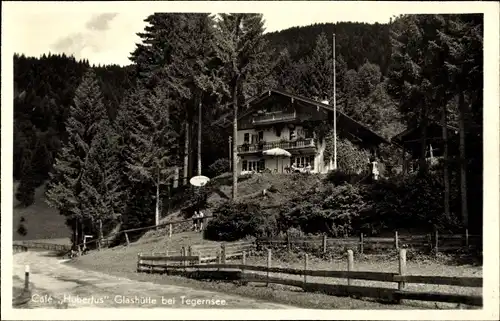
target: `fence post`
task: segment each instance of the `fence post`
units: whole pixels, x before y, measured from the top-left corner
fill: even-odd
[[[221,244],[221,250],[222,260],[222,264],[226,264],[226,248],[225,244]]]
[[[396,250],[399,250],[399,242],[398,235],[398,231],[395,231],[394,238],[395,246]]]
[[[326,253],[327,243],[327,236],[325,233],[323,236],[323,246],[322,244],[323,249],[323,253]]]
[[[137,272],[140,272],[141,268],[142,261],[141,259],[141,255],[143,254],[139,253],[138,252],[137,268]]]
[[[436,228],[435,233],[435,253],[437,257],[439,249],[438,243],[438,239],[439,235],[438,236],[438,231]]]
[[[201,251],[198,251],[198,265],[201,265],[202,261]]]
[[[29,290],[29,277],[30,269],[29,265],[25,265],[25,279],[24,290]]]
[[[219,249],[217,255],[218,264],[221,264],[222,262],[222,253],[221,249]]]
[[[172,236],[172,224],[169,224],[169,238],[173,237]]]
[[[406,249],[401,249],[399,252],[399,275],[401,276],[405,276],[406,274]],[[398,290],[402,291],[405,287],[405,282],[403,281],[399,281],[398,284]]]
[[[190,244],[188,247],[187,256],[192,256],[193,250],[192,252],[192,247]],[[193,261],[189,261],[188,265],[193,265],[194,263]]]
[[[129,238],[127,233],[125,232],[126,243],[128,247],[130,243]]]
[[[308,255],[306,252],[304,259],[304,286],[307,282],[307,273],[306,275],[308,268]]]
[[[353,251],[351,250],[347,250],[348,261],[347,270],[349,272],[353,271],[354,267],[353,256]],[[351,285],[352,282],[349,276],[348,276],[347,280],[347,284],[350,285]]]
[[[469,235],[467,227],[465,230],[465,245],[468,249],[469,243]]]
[[[267,262],[267,280],[269,281],[270,274],[269,270],[271,267],[272,254],[271,249],[268,249]],[[269,282],[268,283],[267,281],[266,286],[269,286]]]
[[[364,237],[362,232],[360,235],[360,244],[359,248],[360,254],[363,254],[364,248]]]
[[[241,271],[243,275],[244,272],[244,268],[245,270],[244,266],[246,265],[246,251],[243,251],[242,254],[242,264]]]

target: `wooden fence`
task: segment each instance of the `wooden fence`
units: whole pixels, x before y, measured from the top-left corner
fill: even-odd
[[[360,298],[371,298],[399,303],[403,300],[414,300],[465,304],[475,306],[482,306],[483,301],[481,296],[466,295],[436,292],[430,292],[410,291],[405,288],[407,283],[448,285],[466,287],[482,287],[482,277],[458,277],[436,276],[406,275],[406,249],[400,249],[399,254],[399,273],[377,272],[353,271],[354,262],[352,249],[347,251],[347,271],[311,270],[308,265],[308,255],[305,256],[303,269],[272,267],[272,259],[271,249],[268,249],[268,255],[267,266],[260,266],[246,265],[246,256],[244,251],[241,264],[227,264],[219,262],[214,264],[202,264],[202,256],[192,255],[169,256],[165,255],[138,255],[137,272],[162,273],[174,275],[181,275],[202,280],[214,280],[237,281],[243,284],[251,282],[264,283],[268,285],[272,283],[302,288],[306,292],[318,292],[338,296],[350,296]],[[390,288],[366,286],[352,286],[352,279],[396,283],[398,288]],[[347,284],[330,284],[316,283],[308,281],[307,276],[342,279],[347,279]],[[297,280],[271,277],[269,273],[276,273],[303,276],[303,280]],[[266,274],[249,273],[250,271],[263,272]]]
[[[255,250],[255,244],[252,242],[238,242],[236,243],[229,243],[205,245],[194,245],[180,248],[180,253],[169,252],[165,253],[153,253],[150,255],[139,254],[139,260],[140,262],[142,257],[153,258],[157,258],[161,262],[163,257],[167,261],[175,262],[177,260],[172,260],[172,257],[179,257],[183,258],[187,257],[192,258],[197,257],[196,261],[200,263],[205,263],[215,261],[220,263],[224,263],[229,259],[240,258],[245,255],[251,255]],[[180,254],[179,256],[175,256],[175,254]]]
[[[13,244],[13,253],[27,252],[28,251],[28,247],[24,245],[20,244]]]
[[[58,244],[46,243],[42,242],[22,241],[18,242],[17,240],[13,245],[14,249],[14,252],[26,251],[29,249],[37,249],[61,252],[69,251],[72,247],[70,245]]]
[[[174,225],[189,222],[193,222],[193,219],[171,221],[157,225],[140,228],[124,230],[111,234],[104,238],[91,240],[77,245],[81,248],[85,244],[86,246],[96,243],[98,249],[102,246],[109,247],[110,241],[122,234],[125,236],[126,246],[130,245],[129,233],[159,229],[166,227],[168,227],[166,236],[172,237]],[[34,249],[39,249],[60,252],[65,252],[66,254],[71,251],[72,245],[67,245],[55,244],[42,242],[22,241],[15,241],[13,244],[15,253],[20,252],[22,247]],[[206,222],[213,216],[206,216],[204,219],[204,226],[206,226]]]
[[[340,249],[344,250],[349,249],[355,250],[360,253],[371,252],[379,250],[398,250],[402,248],[425,252],[432,252],[437,253],[441,252],[461,250],[481,247],[482,239],[480,235],[469,235],[467,231],[462,235],[457,235],[441,234],[437,231],[431,234],[423,235],[408,235],[400,236],[396,231],[393,237],[366,237],[361,233],[359,237],[339,238],[330,238],[325,235],[317,237],[309,237],[293,238],[289,237],[281,238],[260,238],[256,242],[258,248],[278,248],[290,250],[294,248],[302,248],[315,249],[321,252],[325,253],[329,250]]]

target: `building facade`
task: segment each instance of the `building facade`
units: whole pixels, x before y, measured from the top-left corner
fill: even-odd
[[[315,101],[307,98],[276,90],[269,90],[249,101],[247,108],[238,118],[238,137],[232,142],[237,144],[238,158],[238,172],[243,173],[250,171],[268,171],[280,173],[288,172],[292,169],[306,169],[314,173],[326,173],[333,168],[333,161],[324,157],[326,145],[324,139],[319,137],[315,129],[322,122],[333,122],[333,107],[326,102]],[[337,110],[337,133],[339,137],[346,137],[364,148],[369,149],[375,153],[379,144],[389,142],[364,126]],[[267,155],[263,152],[278,148],[287,152],[289,156]],[[232,125],[230,117],[226,117],[218,124],[226,128]],[[367,165],[371,162],[367,158]]]

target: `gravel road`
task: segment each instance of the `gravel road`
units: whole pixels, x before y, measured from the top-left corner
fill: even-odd
[[[24,280],[25,265],[30,265],[30,281],[33,285],[32,297],[26,308],[94,308],[98,307],[109,308],[129,308],[133,307],[146,308],[201,308],[270,309],[293,309],[297,307],[273,303],[239,296],[172,285],[162,285],[149,282],[142,282],[114,276],[98,272],[82,270],[66,264],[62,260],[52,256],[47,252],[34,252],[21,253],[14,255],[13,264],[13,278],[19,280]]]

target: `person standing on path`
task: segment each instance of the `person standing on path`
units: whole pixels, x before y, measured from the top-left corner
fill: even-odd
[[[202,211],[200,210],[198,215],[199,231],[202,232],[203,230],[203,225],[204,215]]]
[[[195,210],[193,217],[192,215],[193,223],[193,229],[196,233],[198,229],[198,218],[199,216],[198,211]]]

